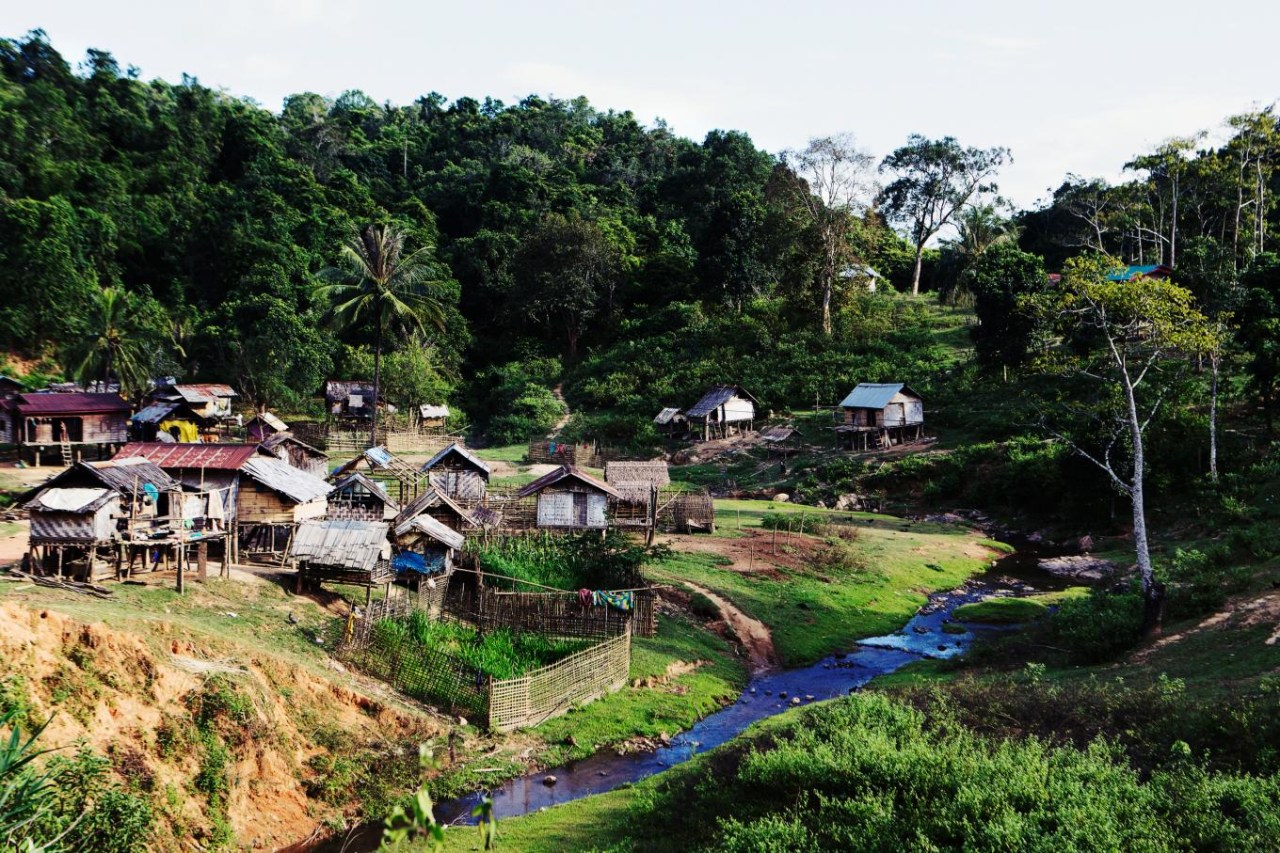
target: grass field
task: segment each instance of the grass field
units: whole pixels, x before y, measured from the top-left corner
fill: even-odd
[[[742,530],[758,528],[766,512],[822,514],[828,521],[854,526],[858,536],[848,546],[858,565],[829,565],[751,573],[727,569],[725,558],[714,554],[679,553],[647,570],[655,579],[673,583],[688,580],[723,594],[748,614],[770,626],[778,653],[785,666],[803,665],[849,647],[858,639],[895,631],[923,604],[928,593],[958,586],[965,578],[988,567],[996,552],[989,543],[956,526],[935,524],[917,524],[894,517],[861,513],[840,513],[762,501],[717,501],[717,537],[735,537]]]
[[[1012,624],[1031,621],[1049,613],[1051,607],[1067,599],[1088,596],[1088,587],[1072,587],[1065,590],[1049,592],[1023,597],[997,597],[961,606],[955,610],[953,616],[957,621],[996,624]]]

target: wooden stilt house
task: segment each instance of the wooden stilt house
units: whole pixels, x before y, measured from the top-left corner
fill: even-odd
[[[51,463],[69,465],[81,458],[85,448],[95,447],[100,457],[114,452],[116,447],[128,441],[130,405],[116,393],[72,393],[22,393],[12,398],[8,405],[11,435],[25,456],[36,465]]]
[[[759,402],[748,392],[736,385],[718,385],[713,387],[698,401],[685,411],[691,434],[696,438],[707,440],[714,438],[724,438],[752,430]]]
[[[484,501],[490,474],[489,466],[468,450],[455,442],[442,449],[419,469],[429,476],[431,484],[438,490],[457,501],[468,504],[475,504]]]
[[[329,459],[328,454],[302,441],[288,432],[282,432],[269,436],[260,442],[260,446],[263,451],[284,461],[293,467],[322,479],[327,476]]]
[[[299,523],[289,546],[288,555],[297,568],[299,591],[308,584],[328,582],[362,586],[368,589],[367,602],[374,586],[389,585],[395,579],[391,563],[391,545],[388,535],[390,528],[389,523],[348,519],[313,519]]]
[[[922,398],[903,383],[861,383],[843,400],[836,412],[837,422],[835,428],[837,444],[855,450],[881,449],[923,438],[924,415]]]

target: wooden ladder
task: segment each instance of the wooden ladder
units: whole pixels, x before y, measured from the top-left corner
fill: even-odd
[[[70,441],[65,438],[60,442],[61,454],[64,467],[71,467],[74,458]]]

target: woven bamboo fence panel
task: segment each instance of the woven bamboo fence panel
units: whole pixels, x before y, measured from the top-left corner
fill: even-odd
[[[564,637],[599,639],[615,637],[630,628],[633,633],[642,636],[653,636],[656,631],[655,593],[648,589],[633,591],[633,610],[629,613],[604,606],[582,607],[577,594],[569,592],[510,592],[486,587],[479,590],[468,589],[447,599],[446,608],[449,615],[474,624],[484,630],[503,627],[518,631],[528,631]]]
[[[490,682],[488,726],[493,731],[506,731],[536,725],[550,718],[625,685],[630,669],[630,632],[625,633],[518,678]]]
[[[595,461],[597,447],[593,444],[574,444],[551,441],[530,442],[527,451],[527,459],[530,463],[539,464],[574,465],[582,467],[592,466]]]
[[[364,618],[353,618],[353,628],[348,631],[338,649],[339,657],[362,672],[382,680],[394,688],[414,698],[443,706],[453,712],[464,711],[483,718],[488,708],[488,678],[453,655],[415,643],[406,651],[405,646],[388,648],[378,641],[377,623],[385,619],[403,618],[414,605],[388,604],[378,602],[371,606]]]

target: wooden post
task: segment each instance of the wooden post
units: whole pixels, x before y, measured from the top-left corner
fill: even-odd
[[[207,570],[208,545],[207,541],[201,541],[198,545],[197,551],[198,571],[198,580],[203,583],[208,579]]]
[[[176,547],[175,560],[177,574],[176,589],[179,594],[185,593],[184,560],[184,547],[180,544]]]
[[[58,546],[57,553],[57,577],[60,581],[63,576],[63,565],[65,546]]]

